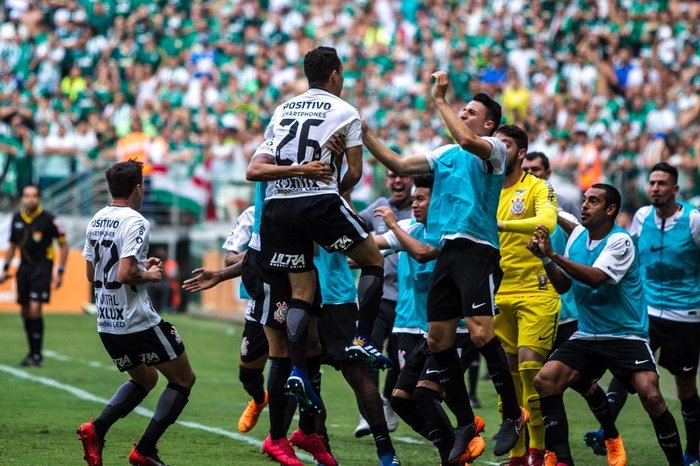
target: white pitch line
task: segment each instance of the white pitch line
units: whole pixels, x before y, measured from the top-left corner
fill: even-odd
[[[22,370],[6,365],[0,364],[0,371],[4,372],[21,379],[37,383],[53,388],[64,391],[82,400],[95,402],[103,405],[107,404],[109,400],[97,396],[82,389],[46,377],[34,375]],[[209,426],[194,422],[184,421],[177,420],[176,424],[189,428],[203,431],[219,435],[241,442],[260,447],[262,442],[254,438],[219,428]],[[153,411],[141,407],[137,407],[134,412],[142,416],[150,418],[154,415]],[[299,452],[296,456],[306,461],[313,461],[313,458],[308,454]]]

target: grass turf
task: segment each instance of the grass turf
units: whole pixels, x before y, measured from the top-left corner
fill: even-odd
[[[26,344],[21,320],[17,314],[0,314],[0,341],[4,344],[0,356],[0,465],[50,466],[83,464],[82,449],[75,433],[77,426],[100,413],[103,403],[83,399],[65,390],[73,387],[107,400],[126,378],[114,368],[97,335],[94,316],[47,314],[44,367],[26,369],[13,367],[26,354]],[[165,315],[166,319],[176,325],[185,342],[190,359],[198,378],[189,402],[179,420],[197,424],[173,425],[158,444],[162,458],[173,466],[238,465],[271,465],[253,442],[261,442],[267,433],[268,419],[266,410],[255,429],[246,435],[237,432],[236,423],[249,398],[238,381],[237,368],[242,327],[235,324],[199,319],[182,315]],[[323,367],[323,395],[328,411],[328,427],[334,453],[340,464],[363,466],[377,463],[372,437],[355,440],[353,433],[358,417],[354,396],[340,374],[328,367]],[[628,464],[632,466],[658,466],[666,463],[656,441],[652,426],[637,397],[630,397],[618,423],[628,454]],[[578,465],[606,465],[606,458],[594,456],[582,443],[582,434],[596,426],[593,417],[578,394],[568,391],[566,397],[572,448]],[[147,417],[133,413],[114,426],[108,435],[104,456],[104,466],[124,465],[133,442],[138,441],[148,422]],[[392,437],[403,466],[438,464],[439,460],[433,447],[402,424]],[[492,452],[493,443],[490,439],[498,424],[494,391],[489,381],[480,381],[478,395],[484,407],[477,411],[487,422],[487,451],[475,464],[480,465],[499,464]],[[682,421],[672,377],[663,372],[661,380],[662,389],[682,431]],[[143,407],[153,410],[165,382],[161,376],[160,383],[144,402]],[[45,378],[43,383],[18,376],[14,371]],[[64,385],[58,387],[44,384],[54,381]]]

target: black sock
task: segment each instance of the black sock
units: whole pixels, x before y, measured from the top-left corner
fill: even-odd
[[[374,266],[362,268],[358,283],[358,301],[359,315],[357,332],[362,335],[370,337],[376,317],[379,311],[383,291],[384,271],[382,267]],[[383,342],[374,342],[374,344],[380,345]]]
[[[672,465],[679,464],[683,464],[683,452],[681,444],[680,437],[675,420],[673,416],[668,409],[662,414],[655,418],[651,418],[656,434],[658,442],[665,455],[668,462]]]
[[[454,412],[458,425],[464,426],[473,423],[474,419],[474,415],[470,405],[467,391],[464,379],[464,371],[455,346],[443,351],[432,353],[430,357],[435,361],[435,365],[442,371],[440,382],[445,389],[445,395],[449,402],[449,407],[457,409]]]
[[[175,422],[181,413],[188,401],[190,389],[173,383],[169,383],[163,392],[157,404],[154,415],[136,447],[137,451],[145,455],[149,455],[155,452],[156,444],[167,428]]]
[[[393,365],[386,371],[385,381],[382,393],[385,399],[389,400],[391,397],[400,372],[398,361],[393,361],[392,359]]]
[[[447,415],[442,407],[439,394],[433,390],[422,387],[417,387],[414,393],[414,397],[422,415],[425,420],[427,431],[427,438],[431,441],[438,450],[442,464],[449,464],[449,455],[454,442],[454,430]]]
[[[385,453],[395,451],[392,444],[386,422],[375,424],[370,424],[370,430],[373,436],[376,448],[377,454],[381,455]]]
[[[297,407],[297,403],[296,399],[292,396],[286,397],[287,401],[284,410],[283,428],[282,432],[286,433],[289,432]]]
[[[289,308],[287,314],[287,319],[286,324],[290,358],[293,366],[306,367],[306,356],[308,333],[308,324],[311,305],[303,301],[296,299],[292,299],[289,303]]]
[[[285,429],[285,413],[287,408],[288,398],[285,392],[285,385],[290,373],[291,367],[291,358],[269,357],[270,362],[267,381],[268,393],[268,406],[270,422],[270,433],[272,441],[287,437],[287,429]]]
[[[263,368],[250,368],[239,366],[239,379],[242,384],[244,389],[253,399],[258,404],[263,404],[265,396],[264,391],[264,383]]]
[[[540,402],[543,418],[543,422],[545,430],[545,441],[546,449],[555,453],[558,462],[570,466],[574,465],[570,450],[568,438],[568,422],[563,401],[563,395],[559,394],[540,398]]]
[[[30,356],[36,359],[41,359],[41,351],[43,339],[44,326],[42,317],[37,318],[32,318],[24,319],[24,326],[27,338]]]
[[[136,407],[141,403],[148,393],[143,387],[130,379],[119,387],[98,418],[94,420],[94,425],[95,429],[102,439],[104,438],[110,427],[118,420],[125,417]]]
[[[616,420],[626,401],[628,396],[628,392],[624,385],[616,378],[613,378],[608,388],[607,396],[613,418],[613,420]]]
[[[684,400],[680,400],[682,413],[686,431],[686,452],[690,455],[696,457],[700,456],[700,399],[696,391],[691,397]]]
[[[477,352],[474,358],[469,366],[468,371],[468,380],[469,384],[468,391],[472,399],[477,399],[477,389],[479,373],[480,363],[480,356]]]
[[[417,433],[423,437],[430,440],[428,437],[428,432],[425,420],[418,408],[417,404],[413,399],[403,398],[392,396],[390,399],[392,407],[399,417]]]
[[[606,395],[600,386],[597,385],[595,391],[590,395],[584,397],[590,409],[600,424],[603,429],[603,437],[606,440],[620,436],[615,424],[615,420]]]
[[[521,415],[521,411],[518,402],[513,379],[510,373],[509,363],[505,352],[499,340],[495,337],[478,350],[486,361],[487,367],[493,384],[503,404],[503,417],[506,419],[519,419]]]

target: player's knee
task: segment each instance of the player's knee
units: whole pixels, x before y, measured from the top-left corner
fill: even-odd
[[[535,377],[533,381],[534,386],[540,397],[549,396],[555,395],[561,393],[562,391],[556,382],[555,378],[549,373],[547,371],[541,370]]]
[[[638,391],[639,396],[644,408],[651,417],[659,417],[666,409],[665,402],[663,396],[658,388],[654,388],[646,390]]]

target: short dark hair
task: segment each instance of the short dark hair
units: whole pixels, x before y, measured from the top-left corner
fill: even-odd
[[[327,83],[332,72],[340,70],[341,62],[334,48],[321,46],[306,53],[303,64],[304,68],[304,73],[310,86],[319,86]]]
[[[491,132],[491,136],[495,133],[499,126],[501,121],[502,116],[502,112],[501,105],[485,93],[478,93],[472,97],[472,101],[476,101],[481,103],[485,106],[487,110],[486,115],[487,119],[494,121],[494,126]]]
[[[432,189],[434,180],[434,176],[431,174],[423,174],[419,175],[413,175],[413,183],[416,188],[421,188]]]
[[[650,174],[656,171],[661,171],[667,173],[671,176],[674,185],[677,184],[678,178],[678,172],[677,168],[665,162],[661,162],[654,165],[650,171]]]
[[[606,208],[613,204],[617,206],[615,213],[612,219],[614,221],[618,215],[620,211],[621,207],[621,195],[618,189],[613,186],[609,184],[601,183],[596,183],[591,186],[591,188],[604,190],[605,192],[604,196],[606,204]]]
[[[538,151],[534,151],[526,154],[525,160],[532,161],[539,159],[542,161],[542,164],[545,171],[550,170],[550,163],[548,157],[542,152]]]
[[[496,132],[502,134],[511,138],[515,140],[517,147],[518,151],[523,150],[523,149],[527,151],[528,147],[528,135],[523,129],[516,125],[504,125],[500,126]]]
[[[21,194],[22,195],[24,195],[24,191],[28,188],[33,188],[37,190],[37,194],[40,199],[42,194],[40,186],[37,185],[32,183],[29,183],[22,187]]]
[[[143,163],[132,159],[127,161],[114,164],[105,171],[105,175],[107,180],[110,194],[112,198],[125,199],[129,197],[137,186],[143,183]]]

